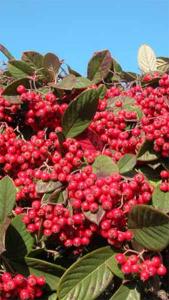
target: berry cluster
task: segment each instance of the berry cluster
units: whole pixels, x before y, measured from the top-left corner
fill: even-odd
[[[0,300],[4,300],[11,299],[16,300],[14,299],[21,300],[33,300],[39,298],[41,298],[43,294],[43,289],[42,289],[45,285],[46,284],[45,279],[42,275],[38,277],[34,275],[29,275],[26,279],[22,274],[18,274],[14,276],[7,272],[4,272],[0,277]]]
[[[165,170],[163,170],[160,172],[160,176],[162,180],[162,181],[160,185],[160,190],[164,192],[169,192],[169,171]]]
[[[116,260],[121,267],[121,271],[126,275],[130,275],[131,274],[135,276],[137,276],[143,281],[145,281],[152,277],[156,275],[163,276],[167,273],[167,268],[163,265],[159,256],[155,256],[152,258],[142,259],[142,261],[138,255],[132,255],[128,256],[124,254],[117,254],[115,257]]]

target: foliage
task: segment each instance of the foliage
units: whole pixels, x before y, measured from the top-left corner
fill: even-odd
[[[149,45],[142,45],[138,52],[138,64],[142,74],[124,71],[108,50],[95,52],[87,65],[87,77],[83,77],[69,66],[65,69],[65,64],[53,53],[41,54],[34,51],[25,51],[18,61],[4,46],[0,45],[0,50],[7,58],[6,68],[0,72],[0,258],[0,299],[4,299],[89,300],[121,300],[126,299],[143,300],[149,292],[152,298],[159,297],[161,288],[168,296],[168,273],[169,233],[169,75],[169,57],[157,57]],[[23,274],[25,282],[30,282],[26,288],[16,282],[16,274]],[[43,288],[36,287],[38,280]]]

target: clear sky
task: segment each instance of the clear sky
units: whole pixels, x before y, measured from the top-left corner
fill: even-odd
[[[109,49],[114,57],[119,61],[125,70],[137,71],[137,49],[141,44],[146,43],[150,45],[155,51],[158,56],[169,56],[169,0],[67,0],[0,0],[0,43],[4,44],[18,59],[24,50],[35,50],[43,53],[51,51],[55,53],[73,68],[85,75],[87,63],[93,52],[103,49]],[[1,60],[3,55],[0,55]]]

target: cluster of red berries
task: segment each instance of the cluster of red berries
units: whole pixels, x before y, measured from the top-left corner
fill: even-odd
[[[65,247],[82,247],[88,245],[93,234],[98,227],[93,224],[89,224],[89,222],[84,220],[86,219],[82,213],[75,213],[71,216],[70,211],[61,204],[51,205],[47,205],[41,206],[40,201],[32,201],[32,208],[28,210],[27,214],[23,215],[23,221],[26,225],[28,231],[32,233],[37,233],[39,230],[44,235],[48,237],[52,235],[55,237],[55,241],[58,242],[60,241]]]
[[[0,277],[0,300],[7,300],[11,299],[16,300],[14,299],[21,300],[33,300],[39,298],[41,298],[43,294],[43,287],[45,286],[46,282],[44,277],[42,276],[36,277],[38,276],[33,275],[29,275],[26,279],[22,274],[18,274],[14,276],[7,272],[4,272]]]
[[[160,75],[159,72],[153,72],[152,74],[148,73],[147,74],[143,76],[142,80],[144,81],[142,82],[148,82],[154,79],[159,78]]]
[[[160,190],[164,192],[169,192],[169,171],[165,170],[163,170],[160,172],[160,176],[162,180],[162,182],[160,184]]]
[[[152,277],[156,275],[163,276],[167,273],[167,268],[163,265],[159,256],[155,256],[151,258],[143,259],[143,260],[137,255],[132,255],[128,256],[124,254],[120,253],[115,256],[115,258],[118,263],[121,267],[121,271],[126,275],[132,275],[137,276],[143,281],[145,281]]]

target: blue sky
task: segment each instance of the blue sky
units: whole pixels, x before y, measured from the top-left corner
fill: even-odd
[[[55,53],[73,68],[85,75],[86,71],[87,62],[95,51],[103,49],[109,49],[114,57],[119,61],[125,70],[137,71],[137,49],[141,44],[146,43],[150,45],[155,51],[158,56],[169,56],[169,0],[80,0],[0,0],[1,17],[0,36],[0,43],[4,44],[18,59],[24,50],[35,50],[44,53],[51,51]]]

